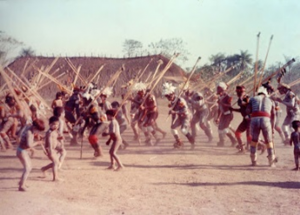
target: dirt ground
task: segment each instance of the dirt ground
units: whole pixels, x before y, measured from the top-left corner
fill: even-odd
[[[21,164],[15,155],[15,150],[0,152],[0,214],[30,214],[34,215],[93,214],[129,214],[145,215],[162,214],[183,215],[220,214],[300,214],[299,196],[300,192],[300,172],[290,171],[294,167],[292,147],[283,146],[277,134],[275,136],[276,150],[279,160],[276,168],[269,168],[266,153],[258,156],[258,167],[251,167],[249,153],[243,154],[238,154],[236,149],[231,147],[229,141],[225,147],[217,147],[217,131],[214,126],[214,143],[206,143],[207,139],[202,131],[198,131],[197,144],[195,150],[190,150],[190,145],[185,139],[185,148],[180,150],[173,149],[174,140],[169,131],[170,119],[166,121],[167,108],[162,104],[159,122],[159,126],[168,132],[167,137],[157,146],[151,147],[132,141],[132,132],[129,128],[123,137],[132,144],[125,150],[120,150],[119,155],[126,168],[118,172],[106,169],[109,164],[108,146],[104,146],[105,140],[100,141],[106,154],[98,159],[93,159],[93,151],[86,140],[83,143],[83,159],[79,159],[80,153],[80,147],[66,145],[68,154],[60,175],[65,180],[61,182],[51,182],[51,172],[48,172],[47,178],[42,178],[40,168],[49,162],[39,147],[32,161],[33,169],[27,181],[29,187],[26,192],[19,192],[17,184],[22,173],[22,168]],[[231,127],[235,128],[241,119],[240,115],[236,115]]]

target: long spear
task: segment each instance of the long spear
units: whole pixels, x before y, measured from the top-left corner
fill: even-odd
[[[190,73],[188,78],[187,78],[180,91],[177,97],[176,98],[174,103],[170,109],[172,110],[174,108],[182,93],[184,92],[185,88],[189,82],[196,69],[196,67],[201,58],[202,57],[198,57],[195,64],[192,69]],[[166,119],[167,121],[170,115],[168,115]]]
[[[56,63],[58,61],[59,57],[56,57],[51,64],[47,67],[46,68],[44,71],[45,74],[49,74],[50,71]],[[42,82],[40,81],[44,80],[44,77],[40,77],[40,74],[39,74],[37,82],[37,86]]]
[[[239,72],[237,75],[227,82],[227,85],[231,85],[233,83],[238,79],[241,77],[242,73],[243,72]]]
[[[149,72],[148,76],[145,80],[145,82],[146,84],[152,75],[152,72]]]
[[[32,68],[34,64],[39,60],[37,59],[35,59],[29,66],[24,69],[20,75],[20,76],[24,75],[25,76],[28,70]]]
[[[36,89],[37,91],[40,90],[51,83],[53,82],[51,80],[49,81],[41,86],[40,86]],[[66,74],[64,71],[63,73],[59,75],[56,77],[54,78],[57,79],[57,80],[62,77]]]
[[[102,94],[105,89],[106,88],[112,85],[112,84],[120,75],[125,69],[124,64],[117,70],[117,71],[110,79],[106,84],[104,88],[96,95],[95,95],[93,100],[92,102],[99,96]]]
[[[39,100],[49,109],[50,109],[49,105],[46,102],[34,89],[29,86],[31,85],[26,84],[9,68],[8,69],[8,70],[12,76],[14,76],[22,85],[27,86],[27,88],[29,91],[30,92]],[[17,86],[18,88],[20,87],[18,86]],[[27,98],[29,98],[28,95]]]
[[[293,58],[284,65],[278,69],[274,72],[272,73],[268,76],[263,79],[261,83],[263,83],[269,80],[273,77],[277,75],[277,74],[281,72],[281,70],[292,64],[294,61],[295,63],[295,59]],[[251,91],[256,89],[253,88],[251,89],[246,93],[252,92]]]
[[[157,61],[158,64],[154,73],[152,79],[148,85],[147,88],[151,87],[151,86],[155,79],[160,67],[163,63],[163,62],[161,59]]]
[[[205,83],[201,83],[193,87],[192,90],[196,90],[198,87],[203,86],[199,89],[198,90],[198,91],[202,91],[204,88],[208,86],[212,83],[214,83],[214,82],[222,77],[233,69],[238,65],[238,63],[230,67],[226,70],[220,74],[217,74],[214,76],[212,78],[207,84]],[[204,86],[201,85],[205,84],[204,85]]]
[[[148,94],[151,93],[159,81],[161,79],[171,66],[174,61],[179,55],[179,53],[174,53],[174,54],[170,59],[169,61],[156,80],[155,84],[152,87],[148,93]],[[118,108],[115,114],[115,117],[119,111],[123,105],[124,105],[127,100],[131,95],[134,84],[139,80],[137,76],[133,81],[132,85],[130,86],[123,99],[120,106]],[[142,103],[143,104],[145,100],[145,98]],[[139,77],[141,77],[140,75]]]
[[[268,76],[263,79],[262,82],[262,83],[267,81],[272,78],[278,74],[285,68],[289,66],[296,61],[295,60],[293,57],[291,60],[290,60],[284,65]]]
[[[264,71],[266,64],[269,52],[273,38],[273,34],[270,39],[266,55],[265,60],[263,66],[260,71],[261,71],[261,73],[257,87],[258,86],[262,85],[261,84],[264,72]]]
[[[146,71],[150,64],[153,60],[153,58],[151,58],[149,62],[145,67],[144,69],[138,77],[138,80],[140,80],[144,73]]]
[[[86,85],[88,84],[84,78],[78,73],[76,67],[74,65],[69,58],[65,58],[66,61],[69,65],[76,75],[78,74],[78,76],[85,86]]]
[[[299,78],[294,81],[288,84],[290,87],[294,86],[300,83],[300,78]],[[277,90],[273,92],[270,96],[270,97],[274,95],[279,91]]]
[[[253,96],[255,95],[256,87],[257,72],[258,62],[259,45],[260,33],[260,31],[257,35],[257,40],[256,55],[255,70],[254,80],[253,89]]]
[[[35,67],[34,67],[38,72],[46,77],[55,83],[65,88],[66,91],[71,94],[73,92],[70,90],[59,81],[50,75],[48,74],[44,74],[39,68]]]
[[[4,71],[1,64],[0,65],[0,73],[7,84],[9,90],[11,94],[12,94],[16,101],[20,108],[21,106],[22,108],[22,104],[19,99],[19,98],[11,84],[12,82],[12,81],[9,77]],[[26,114],[25,111],[24,114]]]
[[[227,82],[226,81],[226,85],[229,85],[235,82],[242,74],[242,72],[241,72],[238,74],[237,75]],[[214,96],[216,95],[214,94],[211,95],[207,98],[205,99],[208,100]],[[217,103],[215,103],[209,108],[211,109],[217,105]],[[234,105],[233,103],[232,107]],[[242,85],[241,83],[240,85]]]
[[[76,75],[74,80],[73,83],[75,86],[77,81],[77,80],[81,70],[82,65],[79,65],[79,66],[76,71]]]
[[[95,79],[97,75],[99,75],[103,68],[104,68],[105,64],[103,65],[102,65],[91,79],[92,80],[87,81],[90,83]]]

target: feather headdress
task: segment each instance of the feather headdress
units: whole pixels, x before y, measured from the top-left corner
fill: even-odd
[[[227,90],[228,86],[225,82],[220,82],[217,87],[219,87],[224,90]]]
[[[141,82],[137,82],[139,83],[135,83],[132,90],[134,92],[143,91],[141,90],[146,90],[147,87],[145,83]]]
[[[104,87],[106,88],[101,88],[100,92],[101,90],[101,95],[104,95],[108,97],[112,94],[112,91],[113,87]]]
[[[172,83],[165,82],[163,85],[162,95],[164,96],[167,95],[174,93],[176,89],[176,87],[172,85]]]

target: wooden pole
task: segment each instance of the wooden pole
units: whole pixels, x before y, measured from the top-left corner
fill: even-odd
[[[157,79],[157,82],[153,85],[151,90],[148,92],[150,93],[152,92],[159,80],[163,77],[166,72],[170,67],[175,59],[179,56],[179,53],[174,53],[174,54],[170,59],[166,66],[165,67],[161,72],[161,73]],[[137,76],[133,81],[132,85],[130,87],[124,96],[124,97],[120,105],[115,114],[115,116],[116,116],[120,109],[125,103],[127,100],[131,95],[134,84],[139,80]],[[145,100],[145,98],[142,103],[143,104]],[[151,60],[149,63],[150,64]]]
[[[182,88],[179,93],[174,103],[170,109],[171,111],[174,108],[177,103],[178,100],[183,92],[184,92],[185,88],[189,82],[196,69],[196,67],[201,58],[202,57],[198,57],[194,66],[193,67],[193,68],[190,73],[188,78],[183,85]],[[167,121],[170,115],[168,115],[166,119]]]
[[[75,86],[77,81],[77,80],[81,70],[82,65],[80,65],[77,69],[76,71],[76,75],[74,80],[73,83]]]
[[[31,93],[41,102],[49,109],[50,109],[49,105],[47,103],[34,89],[29,86],[31,85],[26,84],[9,68],[8,69],[8,70],[12,76],[14,76],[22,85],[26,86],[29,92]],[[29,98],[28,95],[27,98]]]
[[[273,38],[273,34],[270,39],[266,55],[263,66],[260,71],[261,71],[261,73],[258,83],[257,87],[258,85],[258,87],[262,84],[261,81],[262,83],[262,79],[263,77],[264,71],[266,64],[269,52]]]
[[[256,84],[257,74],[258,60],[259,46],[260,32],[257,34],[257,40],[256,55],[255,70],[254,80],[253,89],[253,96],[255,95],[256,89]]]
[[[105,64],[103,65],[102,65],[91,79],[92,80],[87,81],[90,83],[95,79],[97,75],[99,75],[103,68],[104,68]]]
[[[9,90],[11,94],[12,94],[16,101],[19,107],[22,108],[23,105],[22,104],[19,99],[19,98],[14,89],[12,86],[12,82],[8,75],[5,72],[1,64],[0,66],[0,73],[7,84]],[[26,114],[26,111],[24,111],[24,114]],[[28,117],[27,115],[26,118]]]
[[[41,86],[39,86],[36,90],[36,91],[40,90],[46,86],[53,82],[54,81],[49,80],[51,81],[49,81]],[[54,78],[57,79],[57,80],[62,77],[66,74],[64,71],[63,73],[59,75],[56,77]]]
[[[66,61],[69,65],[73,71],[76,75],[78,74],[79,79],[82,81],[85,86],[88,84],[84,78],[78,73],[77,74],[77,69],[76,68],[69,58],[65,58]]]
[[[70,90],[59,81],[50,75],[48,74],[44,74],[40,69],[35,67],[35,68],[38,72],[46,77],[55,83],[65,88],[65,89],[68,93],[72,94],[72,91]]]

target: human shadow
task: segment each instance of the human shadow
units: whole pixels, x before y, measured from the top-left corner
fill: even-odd
[[[264,165],[253,167],[250,165],[222,165],[198,164],[200,165],[195,164],[177,165],[155,165],[127,164],[126,167],[137,168],[144,168],[148,169],[149,168],[158,169],[162,169],[164,168],[169,169],[188,170],[186,169],[195,170],[214,169],[219,170],[230,171],[234,170],[239,171],[269,171],[273,170],[267,165]],[[286,171],[286,169],[276,169],[276,171]]]
[[[0,187],[0,191],[6,191],[19,192],[20,194],[20,191],[18,191],[18,187],[16,186],[14,187]]]
[[[18,179],[21,177],[0,177],[0,181],[3,180],[11,180]]]
[[[0,172],[2,173],[13,172],[19,171],[18,172],[22,170],[21,166],[20,168],[8,167],[3,167],[5,168],[0,168]]]
[[[100,161],[96,161],[90,162],[93,164],[91,165],[103,167],[108,167],[110,164],[110,162],[103,161],[99,160]]]
[[[15,155],[0,155],[0,160],[3,159],[13,159],[18,157]]]
[[[217,183],[207,182],[203,182],[183,183],[161,183],[163,182],[158,183],[154,183],[154,185],[161,185],[165,186],[166,185],[172,185],[189,186],[193,187],[204,186],[235,186],[242,185],[259,186],[276,187],[286,189],[300,189],[300,182],[295,181],[277,182],[257,181],[244,181],[240,182],[228,182],[230,183],[224,182]]]

